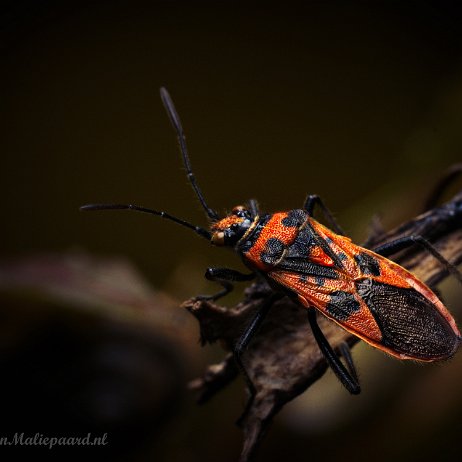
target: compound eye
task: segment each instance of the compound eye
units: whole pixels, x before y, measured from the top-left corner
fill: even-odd
[[[233,232],[237,231],[240,227],[240,225],[236,223],[232,224],[230,228]]]
[[[225,244],[225,237],[224,232],[220,231],[219,232],[215,232],[212,236],[212,242],[214,245],[221,246]]]
[[[237,206],[232,209],[232,214],[237,216],[240,217],[247,217],[249,214],[248,210],[243,206],[241,205],[239,206]]]
[[[244,206],[240,205],[235,207],[232,209],[232,214],[239,216],[243,216],[242,215],[246,210]]]

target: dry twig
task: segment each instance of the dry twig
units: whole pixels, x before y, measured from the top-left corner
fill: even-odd
[[[286,297],[275,303],[261,328],[252,341],[245,355],[246,369],[257,390],[255,398],[248,406],[240,422],[244,433],[244,443],[240,462],[250,461],[274,416],[286,403],[300,394],[323,375],[327,365],[312,335],[305,310]],[[423,236],[431,242],[448,261],[458,265],[462,260],[462,191],[445,205],[433,209],[407,222],[386,234],[377,227],[367,244],[368,248],[413,234]],[[207,301],[189,300],[183,305],[199,320],[202,343],[220,342],[226,351],[230,351],[262,302],[266,299],[271,290],[262,279],[250,286],[245,293],[245,299],[234,308],[225,308]],[[416,274],[421,279],[432,287],[447,276],[447,270],[434,258],[417,245],[410,249],[397,255],[393,259]],[[236,377],[238,372],[230,352],[222,363],[210,366],[203,377],[192,382],[190,386],[198,392],[200,404],[205,402]],[[342,342],[346,342],[351,346],[359,340],[323,316],[317,316],[320,326],[333,348],[337,350]]]

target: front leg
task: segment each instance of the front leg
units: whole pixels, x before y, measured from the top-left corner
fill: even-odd
[[[254,199],[250,199],[249,202],[249,208],[252,218],[254,218],[259,215],[259,207],[257,201]]]
[[[208,268],[205,273],[205,278],[211,281],[216,282],[223,286],[223,290],[222,290],[215,294],[211,295],[201,295],[197,296],[197,299],[204,300],[208,300],[215,301],[220,298],[224,296],[233,290],[234,286],[231,282],[240,282],[249,281],[255,278],[255,273],[245,274],[235,270],[226,268]]]
[[[248,326],[246,328],[234,346],[233,353],[236,363],[244,378],[250,395],[244,410],[242,414],[236,422],[237,426],[241,426],[253,404],[257,391],[245,367],[242,357],[247,347],[257,332],[267,315],[269,311],[275,302],[284,296],[282,293],[272,293],[261,305]]]

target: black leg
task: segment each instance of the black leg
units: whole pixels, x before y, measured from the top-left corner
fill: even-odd
[[[314,208],[317,204],[320,207],[325,217],[332,227],[332,228],[336,233],[342,235],[346,235],[342,229],[338,224],[330,211],[325,205],[322,200],[318,195],[308,195],[307,199],[305,200],[304,209],[308,214],[308,215],[313,216]]]
[[[259,209],[258,202],[254,199],[250,199],[249,202],[249,208],[252,218],[254,218],[259,215]]]
[[[238,282],[249,281],[255,278],[255,273],[245,274],[241,273],[238,271],[226,268],[208,268],[205,274],[205,278],[211,281],[217,282],[223,286],[223,290],[215,294],[211,295],[200,295],[196,297],[199,300],[212,300],[214,301],[224,296],[233,290],[234,286],[233,286],[232,282]]]
[[[458,269],[454,265],[449,262],[439,253],[437,249],[421,236],[416,235],[412,235],[401,238],[395,240],[377,247],[373,251],[378,254],[387,257],[411,246],[415,244],[419,245],[429,252],[434,257],[462,284],[462,276]]]
[[[346,369],[328,342],[318,325],[316,318],[316,310],[313,308],[308,308],[308,316],[312,331],[320,349],[324,356],[328,364],[345,388],[352,394],[359,394],[361,390],[356,376],[356,372],[353,365],[353,374]],[[347,364],[349,360],[347,357]],[[352,364],[351,360],[351,365],[349,364],[350,368]]]
[[[247,385],[250,395],[243,413],[238,420],[236,424],[240,425],[249,411],[255,397],[256,389],[245,368],[242,358],[243,353],[258,330],[275,301],[283,297],[285,295],[278,293],[272,293],[263,303],[248,326],[235,345],[233,351],[234,357],[239,369],[243,375]]]
[[[350,374],[356,382],[359,382],[357,372],[354,364],[349,345],[345,342],[342,342],[339,347],[340,352],[342,356],[345,360],[348,370]]]

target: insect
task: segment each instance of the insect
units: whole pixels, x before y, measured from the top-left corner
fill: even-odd
[[[160,89],[161,98],[171,122],[176,131],[188,179],[211,224],[210,231],[164,212],[129,204],[90,204],[82,206],[80,210],[98,210],[127,209],[156,215],[190,229],[216,246],[232,247],[252,272],[247,274],[226,268],[207,268],[205,277],[222,285],[223,289],[217,293],[202,298],[216,300],[232,290],[234,282],[249,281],[256,277],[264,278],[275,291],[261,307],[234,347],[235,359],[247,381],[251,394],[255,394],[255,389],[245,369],[241,356],[276,299],[288,295],[306,309],[313,334],[328,363],[347,390],[354,394],[359,393],[360,387],[350,353],[345,347],[340,351],[346,362],[346,368],[317,325],[316,313],[320,312],[343,328],[373,346],[397,358],[428,362],[445,359],[454,355],[462,339],[453,317],[432,290],[410,272],[386,257],[415,244],[423,246],[462,282],[462,277],[456,268],[445,260],[430,243],[421,237],[414,235],[398,239],[371,250],[354,244],[343,232],[319,196],[309,195],[302,208],[269,214],[261,213],[255,200],[250,200],[246,206],[236,206],[226,217],[220,217],[216,211],[209,207],[198,185],[192,169],[181,122],[170,96],[165,88]],[[320,208],[333,231],[313,218],[315,207]]]

